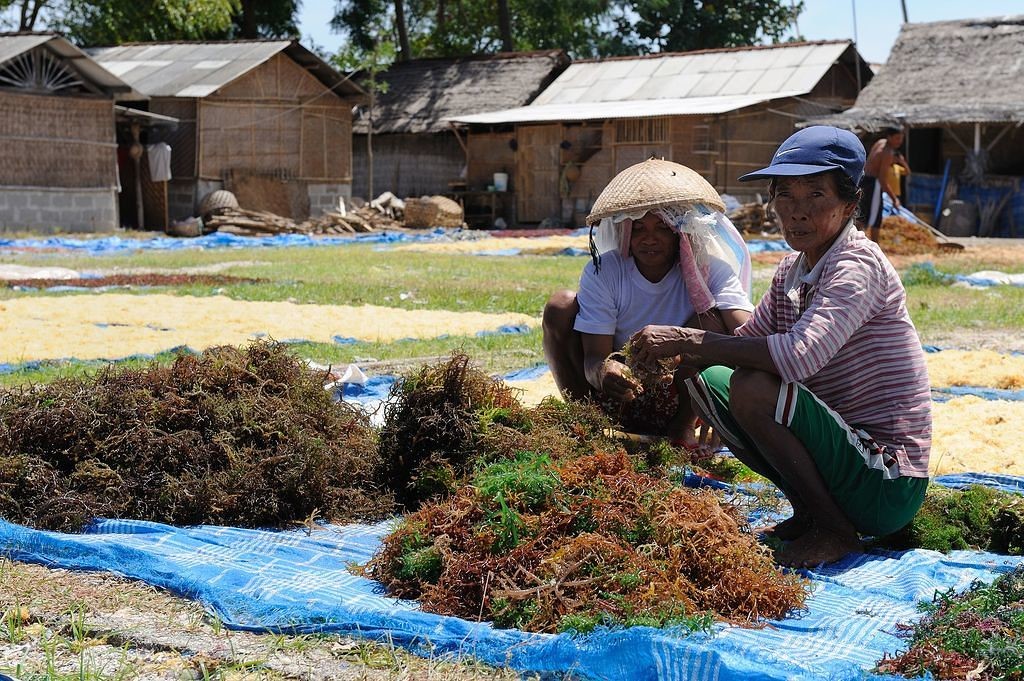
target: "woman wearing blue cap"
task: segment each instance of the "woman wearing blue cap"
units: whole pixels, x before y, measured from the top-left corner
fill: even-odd
[[[859,535],[885,536],[910,522],[923,501],[928,478],[931,423],[929,384],[921,344],[906,308],[906,293],[896,272],[879,248],[854,226],[865,159],[864,147],[852,132],[817,125],[795,133],[782,144],[768,167],[743,176],[740,180],[769,179],[769,198],[788,244],[797,252],[782,260],[769,288],[749,320],[729,335],[673,326],[647,326],[631,338],[636,360],[649,363],[678,355],[684,364],[706,368],[687,384],[694,406],[742,461],[778,485],[793,505],[793,516],[770,530],[787,545],[777,554],[781,564],[802,568],[835,561],[860,548]]]

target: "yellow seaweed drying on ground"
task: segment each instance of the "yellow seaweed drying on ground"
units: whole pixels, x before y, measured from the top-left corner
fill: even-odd
[[[586,234],[581,235],[573,235],[538,237],[490,237],[459,241],[410,243],[396,246],[392,250],[412,252],[447,253],[467,254],[514,249],[524,254],[554,255],[567,248],[588,249],[588,238]]]
[[[965,396],[933,404],[933,443],[929,470],[934,475],[958,472],[982,472],[1024,476],[1024,460],[1021,456],[1024,446],[1024,402],[987,400],[973,396]]]
[[[974,386],[1011,390],[1024,389],[1024,356],[1002,354],[989,350],[945,350],[941,352],[927,354],[927,360],[930,382],[933,387]]]
[[[493,330],[503,325],[536,324],[538,320],[520,313],[497,314],[435,310],[408,310],[368,305],[359,306],[300,304],[288,302],[240,301],[221,296],[203,297],[165,295],[98,294],[49,297],[27,297],[0,302],[0,361],[7,362],[75,357],[81,359],[116,358],[139,353],[158,353],[184,344],[197,351],[218,345],[241,345],[264,335],[279,340],[300,339],[331,344],[336,335],[360,340],[389,342],[405,338],[433,338],[444,333],[455,336]]]

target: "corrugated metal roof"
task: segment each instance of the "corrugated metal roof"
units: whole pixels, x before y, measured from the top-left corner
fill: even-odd
[[[56,56],[67,60],[86,78],[99,88],[112,94],[117,93],[120,100],[145,99],[137,91],[133,91],[130,85],[100,65],[88,55],[65,38],[54,33],[22,33],[0,34],[0,65],[39,46],[43,45]]]
[[[575,62],[536,98],[534,105],[556,104],[570,102],[606,102],[632,99],[641,91],[650,99],[672,99],[689,96],[704,97],[719,95],[765,94],[788,92],[810,92],[850,45],[848,40],[824,43],[785,45],[736,50],[646,56],[641,58]],[[584,97],[577,97],[577,88],[584,84],[588,86]],[[693,84],[689,91],[681,93],[677,88],[682,84]],[[773,84],[771,91],[760,85],[766,78]],[[636,86],[624,87],[623,78]]]
[[[343,78],[314,54],[296,42],[288,40],[260,40],[253,41],[146,43],[96,49],[89,51],[99,63],[129,83],[138,90],[151,97],[178,97],[201,98],[209,95],[284,51],[328,87],[334,89],[339,96],[363,94],[361,88]]]
[[[527,107],[452,118],[455,122],[496,124],[533,121],[586,120],[631,117],[722,113],[772,99],[808,94],[851,45],[850,41],[830,41],[821,43],[785,45],[574,62]]]
[[[126,45],[92,50],[93,57],[103,66],[133,85],[138,90],[150,96],[173,97],[204,97],[267,61],[287,47],[291,42],[286,40],[225,43],[163,43]],[[212,69],[209,63],[220,64]]]
[[[490,124],[598,120],[624,118],[635,118],[677,115],[706,115],[724,113],[772,99],[800,95],[804,92],[781,92],[768,95],[751,94],[702,97],[587,103],[571,103],[534,105],[487,113],[449,118],[454,122],[470,124]]]

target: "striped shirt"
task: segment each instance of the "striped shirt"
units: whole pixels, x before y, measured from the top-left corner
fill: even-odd
[[[852,426],[866,431],[876,442],[896,456],[901,476],[927,477],[931,435],[931,411],[930,388],[924,356],[917,333],[906,307],[906,293],[897,273],[877,245],[850,224],[810,272],[802,253],[788,255],[780,264],[771,285],[747,323],[736,330],[736,336],[767,337],[769,352],[784,382],[800,382]]]

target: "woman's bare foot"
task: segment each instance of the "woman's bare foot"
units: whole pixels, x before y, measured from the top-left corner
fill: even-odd
[[[759,533],[766,536],[776,538],[782,541],[791,541],[798,538],[811,528],[812,524],[812,517],[802,514],[794,514],[793,516],[774,525],[769,527],[763,528]]]
[[[841,534],[819,526],[812,524],[803,534],[779,551],[776,555],[777,560],[781,565],[798,568],[807,568],[836,561],[848,554],[860,550],[860,542],[856,534],[852,535]]]

